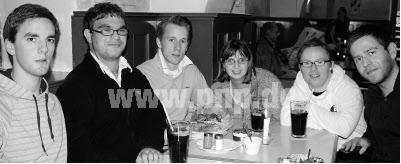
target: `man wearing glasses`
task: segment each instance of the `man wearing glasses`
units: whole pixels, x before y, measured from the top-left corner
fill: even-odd
[[[356,136],[361,136],[366,128],[366,124],[362,116],[363,104],[362,94],[357,84],[350,78],[346,75],[343,69],[331,61],[329,52],[326,45],[320,41],[316,40],[312,40],[303,44],[299,52],[298,56],[300,72],[297,75],[294,84],[289,91],[281,109],[281,124],[287,126],[291,126],[290,100],[300,100],[307,101],[309,104],[307,108],[308,114],[307,127],[317,129],[325,129],[334,134],[339,135],[338,148],[347,140]]]
[[[66,126],[68,138],[68,162],[161,162],[161,150],[164,142],[163,133],[166,126],[164,111],[157,98],[155,102],[137,102],[136,94],[142,95],[146,92],[150,93],[148,99],[154,97],[149,83],[144,75],[138,70],[130,66],[125,58],[121,56],[126,46],[128,31],[126,26],[124,13],[120,7],[111,3],[99,3],[88,10],[84,18],[84,35],[89,46],[89,50],[84,59],[67,77],[63,85],[58,89],[57,94],[62,105],[66,120]],[[134,97],[127,94],[136,88]],[[130,102],[124,104],[124,100]],[[121,95],[117,93],[123,91]]]

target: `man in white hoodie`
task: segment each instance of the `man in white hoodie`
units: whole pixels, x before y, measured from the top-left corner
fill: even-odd
[[[64,117],[60,103],[56,96],[48,91],[48,85],[46,81],[43,77],[48,71],[60,34],[58,22],[54,16],[49,10],[42,6],[34,4],[25,4],[20,6],[10,13],[5,23],[3,36],[5,40],[5,48],[7,52],[12,58],[13,68],[0,72],[0,162],[67,162],[67,143]]]
[[[363,107],[363,101],[361,92],[357,84],[350,78],[346,75],[344,70],[333,62],[330,58],[329,52],[326,45],[320,41],[316,40],[312,40],[303,44],[299,52],[298,56],[300,72],[297,75],[294,84],[289,91],[281,109],[281,124],[287,126],[291,126],[290,103],[291,100],[300,100],[309,101],[308,109],[307,127],[317,129],[324,129],[340,137],[338,145],[344,143],[348,138],[362,135],[366,128],[366,124],[362,116],[361,118]]]

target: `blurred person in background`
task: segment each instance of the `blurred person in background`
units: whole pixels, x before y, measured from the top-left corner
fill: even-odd
[[[329,36],[330,36],[328,40],[327,39],[327,43],[332,43],[337,44],[343,41],[348,39],[349,30],[350,20],[347,16],[347,11],[345,7],[340,7],[337,12],[337,16],[336,19],[331,22],[331,26]]]
[[[267,22],[261,27],[260,39],[258,42],[256,51],[255,56],[255,66],[269,70],[271,72],[278,77],[279,77],[285,73],[285,66],[284,65],[288,63],[288,62],[287,58],[281,55],[280,51],[277,50],[276,42],[278,37],[280,34],[279,28],[276,22]]]

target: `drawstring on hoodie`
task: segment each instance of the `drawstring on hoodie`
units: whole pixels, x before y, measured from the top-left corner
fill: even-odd
[[[38,129],[41,141],[41,144],[42,148],[46,155],[48,155],[45,148],[42,136],[40,124],[40,116],[38,106],[37,100],[35,95],[33,95],[33,96],[35,103],[36,107],[37,121]],[[54,135],[53,133],[51,120],[49,115],[48,104],[48,95],[49,94],[45,93],[45,100],[46,112],[47,114],[49,127],[52,140],[54,141]]]
[[[46,106],[45,104],[48,121],[48,123],[50,130],[51,138],[53,141],[54,143],[54,135],[53,133],[51,119],[49,114],[48,105],[48,93],[45,93],[45,100]]]

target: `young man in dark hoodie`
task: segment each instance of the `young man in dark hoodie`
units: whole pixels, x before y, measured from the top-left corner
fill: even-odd
[[[48,85],[43,75],[47,73],[60,35],[58,22],[54,16],[49,10],[42,6],[34,4],[25,4],[20,6],[10,13],[7,18],[5,23],[3,36],[5,40],[5,48],[8,54],[12,57],[13,65],[12,69],[0,72],[0,162],[42,162],[67,162],[67,142],[64,118],[60,103],[55,95],[48,92]]]
[[[63,84],[58,88],[57,95],[61,102],[66,119],[69,155],[68,162],[162,162],[161,152],[164,142],[164,131],[166,126],[165,115],[162,106],[159,101],[154,99],[153,92],[147,79],[139,70],[130,66],[125,58],[121,56],[126,46],[128,33],[123,10],[115,4],[109,3],[99,3],[89,9],[84,16],[84,22],[83,33],[89,46],[89,50],[86,54],[84,60],[68,75]],[[136,89],[134,95],[128,96],[133,89]],[[141,101],[137,95],[147,97]]]

